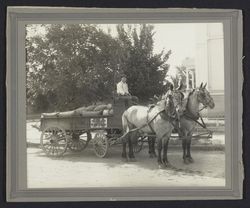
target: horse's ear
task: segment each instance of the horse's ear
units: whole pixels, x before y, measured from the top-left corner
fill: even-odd
[[[206,82],[205,85],[202,87],[205,89],[207,84]]]
[[[201,83],[199,88],[202,89],[203,86],[203,82]]]

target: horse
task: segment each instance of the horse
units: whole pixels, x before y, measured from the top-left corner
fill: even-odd
[[[122,158],[127,162],[127,157],[126,146],[128,143],[129,151],[129,156],[130,161],[135,161],[135,158],[133,150],[133,145],[134,141],[138,138],[138,135],[147,134],[156,134],[158,155],[157,161],[160,168],[171,166],[168,160],[167,155],[168,144],[172,131],[174,127],[173,123],[176,118],[176,111],[178,114],[182,114],[182,94],[178,92],[173,92],[169,93],[154,106],[149,107],[136,105],[137,106],[132,106],[125,111],[122,116],[122,121],[123,129],[124,133],[122,141],[123,145]],[[162,149],[163,151],[163,157],[161,157]]]
[[[154,100],[151,100],[155,102],[159,102],[160,99],[164,99],[165,98],[169,95],[173,96],[173,97],[176,102],[176,107],[178,106],[179,109],[177,109],[176,114],[176,120],[171,123],[176,127],[178,120],[180,120],[180,115],[182,115],[185,109],[183,105],[184,94],[181,91],[182,87],[183,89],[183,85],[182,83],[177,87],[179,88],[174,88],[174,86],[172,85],[170,85],[170,88],[166,93],[159,97],[154,97]],[[149,152],[149,157],[152,158],[157,157],[156,153],[155,152],[155,143],[156,141],[154,136],[147,135],[148,141]]]
[[[192,90],[188,95],[185,109],[183,115],[180,116],[180,126],[178,129],[179,136],[182,140],[183,158],[184,163],[186,164],[193,163],[194,161],[191,155],[190,151],[192,135],[196,124],[200,116],[199,112],[201,111],[199,108],[200,104],[204,105],[202,109],[209,107],[211,109],[215,108],[215,104],[213,99],[210,94],[206,88],[206,84],[201,83],[201,85],[197,88]]]

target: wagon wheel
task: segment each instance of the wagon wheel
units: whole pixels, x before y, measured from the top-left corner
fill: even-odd
[[[74,152],[80,152],[84,150],[87,146],[89,141],[88,137],[88,133],[85,133],[81,135],[73,133],[71,138],[70,138],[68,143],[69,147],[70,150]]]
[[[83,151],[86,147],[87,146],[87,142],[85,140],[81,139],[76,140],[72,139],[70,139],[68,145],[69,143],[69,149],[74,152],[79,152]]]
[[[97,156],[101,158],[103,158],[107,155],[109,143],[108,145],[108,139],[104,132],[102,130],[101,132],[97,132],[94,137],[93,141],[93,145],[94,151],[96,155]]]
[[[40,140],[40,143],[42,148],[46,154],[46,155],[51,156],[57,157],[58,156],[62,156],[65,152],[67,149],[68,144],[67,140],[67,136],[65,130],[62,128],[58,126],[50,126],[43,130]]]
[[[144,137],[142,137],[138,138],[138,139],[133,145],[133,149],[134,153],[138,153],[142,150]]]

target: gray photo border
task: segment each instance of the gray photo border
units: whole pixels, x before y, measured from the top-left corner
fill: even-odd
[[[7,201],[15,202],[26,201],[96,201],[139,200],[188,200],[195,199],[199,200],[210,199],[242,199],[243,174],[242,151],[242,113],[243,115],[242,92],[243,77],[242,70],[242,50],[243,46],[242,19],[242,13],[240,10],[224,9],[119,9],[97,8],[75,8],[53,7],[7,7],[7,77],[6,81],[7,91],[7,152],[6,193]],[[26,150],[26,116],[25,63],[25,25],[35,23],[119,23],[151,23],[204,22],[222,22],[224,27],[225,74],[225,111],[226,163],[226,187],[169,187],[159,188],[155,187],[141,188],[137,188],[133,187],[129,188],[122,187],[118,188],[76,188],[54,189],[27,189]]]

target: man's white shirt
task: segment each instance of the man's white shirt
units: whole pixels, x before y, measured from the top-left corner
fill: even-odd
[[[129,94],[128,90],[128,86],[127,83],[125,83],[121,81],[117,84],[117,94],[124,95]]]

